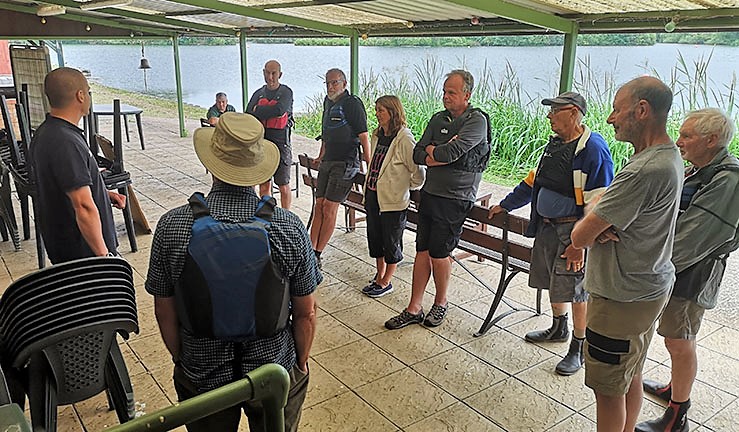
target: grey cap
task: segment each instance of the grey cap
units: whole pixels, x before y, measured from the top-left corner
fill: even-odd
[[[543,99],[541,103],[544,105],[573,105],[577,107],[584,115],[587,109],[587,104],[585,98],[581,94],[574,92],[565,92],[554,98]]]

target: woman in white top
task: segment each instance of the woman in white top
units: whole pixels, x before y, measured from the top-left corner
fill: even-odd
[[[410,199],[410,190],[422,187],[425,177],[425,168],[414,163],[412,157],[415,140],[411,131],[407,128],[405,112],[399,99],[395,96],[385,95],[376,100],[375,108],[379,127],[372,132],[371,147],[372,158],[366,178],[364,190],[367,219],[367,235],[370,256],[376,259],[377,272],[374,281],[362,289],[364,293],[371,297],[380,297],[393,291],[391,280],[398,263],[402,260],[403,234],[406,224],[406,214]]]

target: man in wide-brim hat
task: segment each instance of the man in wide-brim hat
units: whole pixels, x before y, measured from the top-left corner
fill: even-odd
[[[274,210],[268,231],[272,260],[290,283],[292,323],[273,336],[245,342],[231,342],[217,339],[196,337],[181,326],[175,301],[176,289],[187,255],[194,215],[189,205],[183,205],[164,214],[157,225],[152,246],[146,290],[155,297],[155,312],[163,340],[173,359],[175,388],[181,401],[240,379],[248,372],[266,363],[279,363],[289,371],[291,382],[285,414],[285,431],[296,431],[308,384],[308,358],[315,331],[315,288],[322,281],[305,227],[296,215],[279,207]],[[264,182],[274,174],[280,157],[278,148],[264,137],[263,125],[253,115],[238,113],[224,113],[215,128],[199,128],[194,135],[194,146],[199,159],[213,176],[213,186],[206,199],[211,215],[218,220],[244,223],[253,216],[260,200],[252,187]],[[187,425],[189,431],[237,431],[242,408],[249,419],[250,430],[264,430],[263,416],[260,408],[248,403],[243,403]]]

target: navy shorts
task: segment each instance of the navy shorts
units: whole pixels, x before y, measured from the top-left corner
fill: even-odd
[[[384,261],[388,264],[395,264],[403,260],[403,234],[406,226],[407,218],[407,210],[399,211],[381,212],[377,198],[377,192],[367,189],[365,191],[365,207],[367,218],[367,234],[369,253],[372,258],[377,258],[384,257]]]

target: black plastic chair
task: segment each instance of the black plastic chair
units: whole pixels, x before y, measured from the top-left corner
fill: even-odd
[[[57,406],[79,402],[106,390],[109,400],[121,423],[131,420],[134,415],[133,391],[125,364],[116,340],[117,333],[126,339],[130,332],[138,332],[138,326],[132,269],[126,261],[117,257],[94,257],[54,265],[21,278],[11,284],[0,299],[0,340],[6,365],[13,368],[28,379],[26,390],[30,402],[31,418],[34,431],[56,431]]]
[[[30,427],[19,405],[12,403],[3,371],[0,368],[0,430],[5,431],[31,432]]]
[[[2,115],[7,136],[8,147],[6,151],[0,153],[3,161],[10,171],[20,201],[23,232],[23,239],[27,241],[30,237],[30,218],[29,197],[35,216],[39,214],[37,210],[37,193],[35,180],[31,165],[27,163],[28,145],[31,138],[31,134],[25,107],[22,102],[26,97],[21,90],[16,101],[16,111],[22,139],[17,139],[12,124],[7,102],[4,96],[0,94],[0,111]],[[42,269],[45,265],[45,252],[39,224],[35,223],[38,265]]]
[[[94,155],[98,158],[98,162],[101,167],[106,169],[100,173],[108,190],[115,190],[126,197],[126,207],[122,209],[126,229],[130,245],[132,252],[137,252],[137,247],[136,234],[131,211],[130,198],[128,191],[128,186],[132,184],[131,174],[125,170],[123,159],[123,148],[121,130],[120,100],[116,99],[113,102],[113,109],[114,113],[113,120],[113,142],[111,142],[101,135],[95,133],[90,140],[90,148]],[[99,151],[104,145],[112,146],[112,154],[106,154],[105,149],[102,148],[105,158],[99,157]],[[94,128],[89,131],[95,132]],[[88,122],[92,125],[95,122]]]
[[[21,247],[17,225],[12,207],[12,204],[9,169],[0,159],[0,232],[3,241],[12,240],[15,251],[19,251]],[[0,131],[1,134],[5,131]]]

